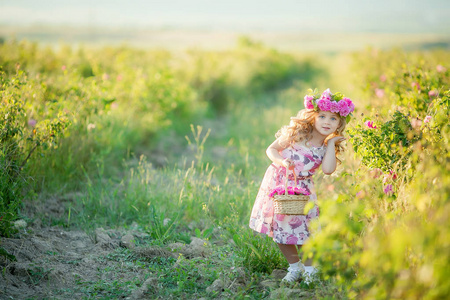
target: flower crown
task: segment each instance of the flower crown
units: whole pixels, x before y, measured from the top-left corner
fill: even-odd
[[[347,124],[350,120],[351,114],[354,111],[355,107],[351,99],[344,97],[344,94],[338,93],[332,94],[330,90],[331,89],[327,89],[320,95],[317,90],[308,89],[308,94],[304,98],[304,104],[305,108],[317,111],[329,111],[333,113],[337,113],[341,116],[346,118]]]

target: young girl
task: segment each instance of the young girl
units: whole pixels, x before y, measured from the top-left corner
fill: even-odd
[[[308,281],[316,269],[310,266],[306,267],[300,262],[297,250],[306,242],[310,235],[309,225],[311,220],[319,217],[319,211],[312,176],[321,164],[323,172],[329,175],[335,171],[337,158],[336,157],[343,149],[339,144],[346,139],[342,135],[346,125],[350,118],[350,113],[354,111],[354,106],[351,100],[338,93],[332,94],[328,89],[321,94],[312,91],[304,98],[305,109],[298,112],[297,117],[291,117],[290,125],[282,127],[276,134],[277,139],[269,146],[266,152],[273,163],[267,169],[253,207],[250,220],[250,228],[273,238],[290,265],[288,272],[282,281],[293,282],[299,280],[304,272],[304,280]],[[310,201],[314,201],[315,206],[305,215],[288,215],[274,214],[273,201],[269,194],[276,188],[284,185],[287,167],[289,169],[288,186],[302,188],[310,194]],[[297,176],[297,182],[294,182],[293,171]]]

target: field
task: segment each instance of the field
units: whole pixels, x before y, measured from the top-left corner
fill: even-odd
[[[256,299],[274,298],[339,299],[356,298],[441,299],[450,293],[448,278],[449,244],[449,96],[450,52],[444,48],[426,49],[433,41],[417,42],[410,50],[369,48],[350,52],[353,48],[301,52],[287,46],[282,50],[242,35],[232,46],[218,49],[188,48],[147,49],[128,45],[100,46],[46,45],[20,40],[6,40],[0,46],[1,113],[0,136],[0,229],[1,297],[13,299],[113,299],[121,298]],[[264,153],[277,130],[303,107],[303,98],[307,89],[340,91],[355,101],[356,110],[346,131],[346,152],[340,158],[342,163],[333,175],[316,174],[315,181],[321,208],[321,230],[305,248],[304,256],[313,257],[321,272],[312,285],[283,286],[279,281],[288,266],[272,240],[255,234],[247,227],[249,215],[264,172],[270,162]]]

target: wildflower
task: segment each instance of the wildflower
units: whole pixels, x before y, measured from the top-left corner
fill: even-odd
[[[90,131],[92,130],[95,129],[96,125],[91,123],[89,125],[88,123],[87,130]]]
[[[33,119],[29,119],[31,120],[28,120],[28,125],[32,127],[36,127],[35,126],[37,123],[37,121]]]
[[[386,79],[386,75],[382,74],[380,77],[380,81],[385,82],[387,78]]]
[[[416,89],[420,91],[421,89],[420,84],[417,82],[412,82],[411,85],[412,88],[418,88]]]
[[[439,64],[439,65],[436,66],[437,73],[438,72],[445,72],[447,69],[443,66]]]
[[[397,174],[391,170],[389,170],[389,172],[393,180],[396,180],[397,178]]]
[[[438,91],[436,90],[430,90],[428,93],[429,97],[432,98],[436,97],[438,95]]]
[[[428,115],[428,116],[425,117],[424,122],[425,123],[431,122],[430,121],[432,117]]]
[[[121,81],[123,78],[121,77],[123,76],[119,74],[116,78],[117,81]]]
[[[389,196],[393,195],[393,186],[390,184],[389,184],[385,186],[383,190],[384,193]]]
[[[364,124],[369,128],[374,129],[378,128],[374,125],[373,121],[366,121]]]
[[[105,81],[109,80],[109,75],[106,73],[105,72],[102,76],[102,79]]]
[[[328,191],[333,191],[335,188],[335,186],[331,184],[332,185],[328,185],[327,188]]]
[[[114,102],[111,104],[111,109],[117,109],[119,107],[118,103]]]
[[[65,71],[66,70],[66,66],[64,64],[61,68],[62,71]]]
[[[376,96],[379,98],[383,98],[385,94],[384,90],[382,89],[376,88],[375,91]]]

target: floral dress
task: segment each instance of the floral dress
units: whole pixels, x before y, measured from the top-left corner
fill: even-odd
[[[292,215],[274,214],[273,203],[273,199],[269,195],[273,189],[279,186],[284,186],[286,173],[286,169],[273,163],[268,168],[263,179],[252,210],[249,227],[258,232],[266,234],[271,237],[276,243],[283,244],[290,244],[303,245],[310,235],[309,225],[311,220],[319,217],[319,210],[312,177],[316,170],[321,164],[326,151],[326,146],[314,147],[308,147],[301,143],[297,143],[279,152],[284,159],[289,158],[295,162],[295,166],[294,170],[297,175],[297,183],[294,182],[294,177],[292,173],[288,175],[288,186],[303,188],[310,193],[310,201],[314,201],[315,205],[306,215]]]

